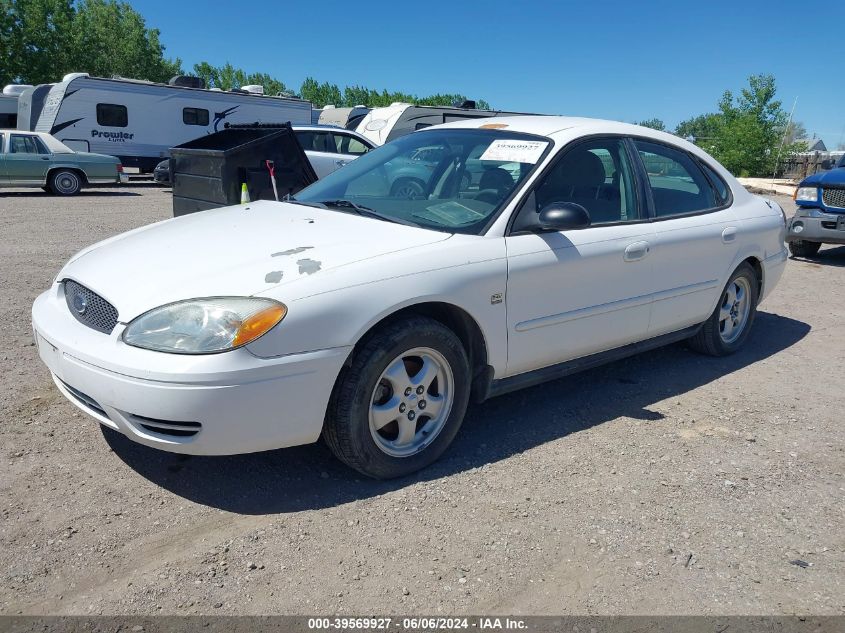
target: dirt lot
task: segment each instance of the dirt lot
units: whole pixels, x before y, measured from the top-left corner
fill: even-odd
[[[363,480],[336,462],[322,445],[228,458],[187,458],[143,448],[101,428],[61,398],[35,354],[29,322],[30,305],[73,252],[101,238],[169,216],[170,193],[150,185],[92,191],[71,200],[51,198],[38,191],[0,194],[0,310],[7,342],[0,356],[0,497],[0,612],[6,614],[175,613],[384,613],[845,614],[845,468],[842,373],[845,362],[845,248],[825,248],[815,262],[789,260],[783,281],[763,307],[746,350],[728,359],[703,358],[678,345],[494,400],[474,409],[445,459],[417,476],[385,483]]]

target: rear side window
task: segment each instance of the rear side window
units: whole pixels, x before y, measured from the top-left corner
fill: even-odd
[[[10,146],[9,153],[49,154],[50,152],[39,138],[33,136],[12,134],[10,138]]]
[[[208,126],[209,122],[209,111],[205,109],[187,107],[183,109],[183,123],[189,125]]]
[[[109,104],[99,103],[96,107],[96,116],[98,125],[110,127],[124,127],[128,126],[128,114],[126,106],[115,104]]]
[[[717,195],[710,183],[691,156],[682,151],[663,145],[640,140],[634,141],[650,182],[656,217],[661,217],[705,211],[722,205],[717,200]]]
[[[727,185],[721,177],[711,168],[705,163],[700,163],[702,167],[716,191],[718,201],[720,205],[726,204],[730,198],[729,190]]]
[[[356,138],[345,134],[339,134],[335,133],[333,136],[337,152],[344,154],[359,155],[366,153],[369,149],[366,145]]]

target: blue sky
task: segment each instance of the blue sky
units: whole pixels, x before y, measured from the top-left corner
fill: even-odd
[[[673,128],[679,121],[714,109],[725,88],[738,92],[752,73],[775,74],[785,110],[798,98],[795,117],[833,149],[845,140],[845,55],[842,40],[824,39],[825,33],[838,37],[845,22],[845,3],[840,0],[805,5],[783,0],[632,1],[598,0],[532,2],[515,0],[405,2],[401,0],[253,2],[135,0],[131,3],[161,32],[167,56],[182,58],[186,69],[203,60],[218,65],[227,61],[250,72],[268,72],[296,90],[307,75],[342,86],[353,84],[421,94],[456,92],[485,99],[498,109],[591,116],[626,121],[657,117]]]

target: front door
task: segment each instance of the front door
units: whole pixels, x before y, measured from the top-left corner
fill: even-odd
[[[624,139],[614,137],[583,142],[567,150],[538,182],[515,219],[511,233],[506,239],[508,262],[507,304],[508,324],[508,375],[513,375],[621,346],[646,337],[651,307],[652,261],[650,257],[652,234],[634,175],[634,159]],[[538,233],[530,231],[531,218],[551,202],[574,202],[586,208],[591,217],[591,226],[585,229]]]
[[[33,135],[11,133],[8,150],[5,155],[5,172],[11,184],[31,185],[45,183],[51,157],[49,150],[37,136]]]

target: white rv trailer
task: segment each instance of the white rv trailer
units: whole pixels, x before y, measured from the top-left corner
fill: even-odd
[[[4,87],[0,96],[0,127],[8,129],[13,129],[17,127],[18,107],[18,102],[20,94],[25,91],[34,87],[26,84],[11,84]]]
[[[18,97],[17,114],[17,129],[30,131],[34,131],[38,119],[50,90],[55,84],[40,84],[22,91]]]
[[[34,130],[48,132],[74,150],[107,154],[118,157],[124,166],[136,167],[143,171],[152,171],[157,163],[169,155],[169,148],[222,129],[225,123],[274,122],[311,123],[311,102],[295,98],[268,96],[244,90],[226,91],[163,84],[122,78],[110,79],[90,77],[87,73],[72,73],[50,89]]]

